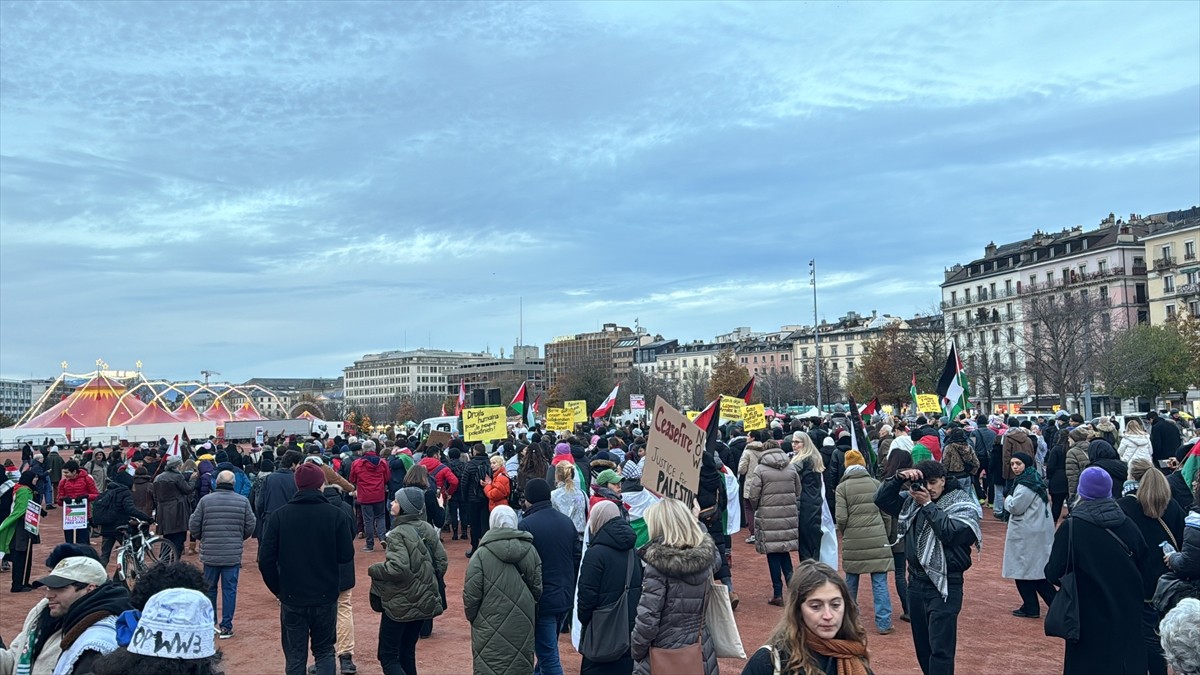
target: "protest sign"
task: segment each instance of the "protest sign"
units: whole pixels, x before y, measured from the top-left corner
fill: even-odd
[[[742,419],[742,413],[745,403],[742,399],[723,395],[720,400],[720,419],[735,421]]]
[[[572,422],[576,423],[588,422],[588,413],[586,400],[573,400],[564,402],[564,407],[573,411],[574,417]]]
[[[645,399],[643,394],[630,394],[630,412],[645,411]]]
[[[462,413],[463,417],[463,439],[468,442],[481,441],[488,441],[506,438],[508,434],[506,423],[506,409],[502,406],[494,406],[490,407],[477,407],[464,409]]]
[[[444,448],[448,447],[452,439],[451,433],[443,431],[431,431],[425,439],[423,440],[418,449],[425,447],[437,447],[439,444]]]
[[[571,431],[574,426],[575,414],[573,410],[566,408],[548,408],[546,412],[546,421],[547,429],[555,431]]]
[[[27,507],[24,517],[24,527],[30,534],[37,535],[39,531],[41,508],[37,501],[30,501]]]
[[[917,394],[917,400],[918,408],[921,413],[937,413],[942,411],[939,399],[936,394]]]
[[[258,445],[262,445],[265,440],[265,430],[263,426],[256,426],[255,431],[255,443]]]
[[[699,416],[701,411],[692,411],[690,410],[686,412],[686,416],[689,421],[693,421]]]
[[[690,507],[693,503],[699,484],[699,475],[702,456],[705,449],[706,431],[698,427],[660,397],[654,403],[653,422],[647,442],[642,483],[644,488],[662,497],[678,499]]]
[[[743,410],[743,430],[748,431],[762,429],[766,428],[765,406],[762,404],[746,405]]]
[[[82,498],[77,500],[65,500],[63,506],[63,531],[86,529],[88,516],[87,500]]]

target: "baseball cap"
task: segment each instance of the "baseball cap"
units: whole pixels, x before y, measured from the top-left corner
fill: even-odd
[[[104,584],[108,579],[104,567],[97,561],[89,557],[75,556],[63,559],[54,568],[50,574],[37,580],[33,583],[34,587],[45,586],[54,589],[60,589],[74,583],[94,584],[98,586]]]

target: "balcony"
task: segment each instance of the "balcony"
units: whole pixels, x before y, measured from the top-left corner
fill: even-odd
[[[940,304],[942,310],[958,307],[983,303],[1017,296],[1016,290],[1000,290],[993,293],[985,293],[968,298],[958,298],[952,301],[942,301]]]
[[[1191,283],[1177,286],[1175,293],[1178,296],[1183,296],[1200,295],[1200,283]]]
[[[1197,256],[1195,250],[1190,252],[1185,252],[1183,259],[1186,261],[1192,261],[1196,260]]]
[[[1068,279],[1064,280],[1060,279],[1055,281],[1024,285],[1021,290],[1021,295],[1026,296],[1070,287],[1098,282],[1116,277],[1124,277],[1126,270],[1122,266],[1104,270],[1081,274],[1073,271]],[[1145,267],[1135,267],[1131,268],[1131,275],[1136,276],[1145,275]]]
[[[1176,258],[1173,256],[1164,256],[1153,261],[1153,269],[1156,271],[1168,270],[1176,265]]]

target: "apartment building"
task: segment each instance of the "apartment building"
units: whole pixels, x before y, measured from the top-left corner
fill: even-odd
[[[1143,238],[1145,259],[1148,263],[1147,291],[1149,308],[1149,320],[1152,325],[1159,325],[1186,310],[1191,316],[1200,317],[1200,260],[1197,255],[1200,244],[1200,206],[1185,210],[1149,216],[1148,234]]]
[[[461,352],[432,349],[405,350],[366,355],[344,370],[345,405],[351,408],[385,404],[395,395],[433,394],[438,396],[445,395],[449,390],[449,381],[457,375],[457,368],[466,363],[496,360],[492,354],[473,352]]]
[[[634,348],[634,367],[648,375],[656,375],[658,367],[658,358],[662,355],[669,352],[678,346],[678,339],[663,339],[660,334],[651,341]]]
[[[32,405],[34,399],[32,395],[33,388],[30,381],[22,380],[0,379],[0,414],[15,420],[19,419]]]
[[[864,358],[869,352],[869,343],[879,338],[886,327],[895,326],[904,331],[937,335],[943,331],[940,315],[924,316],[920,315],[907,319],[879,313],[873,310],[869,316],[852,311],[832,323],[822,321],[818,337],[814,335],[813,327],[802,327],[784,339],[791,344],[791,370],[798,377],[812,377],[816,362],[818,338],[823,369],[829,369],[821,374],[823,380],[832,374],[842,387],[846,387]]]
[[[697,340],[690,343],[678,344],[657,356],[657,375],[671,381],[681,381],[689,371],[702,372],[704,378],[711,377],[712,369],[720,352],[727,349],[734,350],[739,343],[733,342],[705,342]]]

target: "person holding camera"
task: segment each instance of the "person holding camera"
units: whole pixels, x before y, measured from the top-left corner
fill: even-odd
[[[981,527],[982,510],[976,498],[955,481],[947,482],[945,468],[939,461],[923,460],[912,469],[902,470],[882,483],[875,496],[875,504],[885,513],[898,518],[897,534],[907,542],[905,555],[908,569],[908,605],[914,645],[923,675],[952,675],[954,671],[958,618],[963,598],[963,574],[972,564],[970,549],[972,545],[979,547],[982,541]]]

